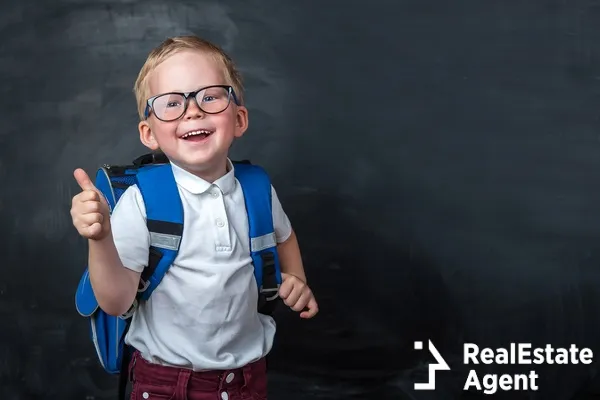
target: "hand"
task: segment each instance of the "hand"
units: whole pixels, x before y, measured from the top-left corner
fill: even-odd
[[[94,185],[84,170],[78,168],[74,172],[74,176],[82,191],[73,197],[71,211],[73,224],[81,236],[94,240],[100,240],[106,237],[110,232],[110,216],[108,204],[104,196]]]
[[[283,299],[285,304],[297,312],[303,311],[299,314],[301,318],[313,318],[318,312],[318,305],[314,296],[307,284],[300,279],[293,275],[282,272],[282,283],[279,289],[279,296]]]

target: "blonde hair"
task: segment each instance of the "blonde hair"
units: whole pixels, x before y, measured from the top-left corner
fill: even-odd
[[[149,95],[149,88],[148,79],[152,71],[162,62],[175,53],[186,50],[194,50],[199,51],[213,58],[216,62],[222,66],[224,77],[227,83],[233,87],[237,99],[240,104],[244,104],[243,84],[241,75],[236,68],[231,58],[218,46],[208,41],[195,36],[179,36],[166,39],[157,47],[150,52],[136,79],[133,90],[135,95],[140,119],[144,120],[144,113]]]

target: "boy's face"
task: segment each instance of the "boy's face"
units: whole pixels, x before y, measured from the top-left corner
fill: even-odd
[[[140,138],[143,144],[153,150],[160,149],[174,163],[190,172],[200,174],[206,179],[215,179],[224,173],[229,148],[234,138],[241,137],[247,128],[248,120],[246,107],[235,105],[233,95],[225,110],[217,114],[208,114],[200,109],[194,98],[189,98],[187,109],[181,117],[173,121],[166,122],[159,119],[155,113],[151,112],[150,117],[139,124]],[[173,55],[161,63],[151,74],[149,81],[150,97],[169,92],[192,92],[211,85],[226,84],[223,74],[217,63],[199,51],[183,51]],[[210,132],[208,136],[204,134],[184,137],[188,133],[202,130]],[[205,94],[209,102],[216,97]]]

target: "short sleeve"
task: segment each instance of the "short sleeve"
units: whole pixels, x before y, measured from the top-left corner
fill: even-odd
[[[141,193],[136,185],[132,185],[123,193],[116,205],[111,215],[111,225],[112,233],[116,248],[122,263],[125,267],[141,273],[148,263],[150,238],[146,222],[146,216],[144,203]]]
[[[291,223],[282,206],[278,198],[276,191],[273,186],[271,186],[272,196],[272,211],[274,227],[277,243],[281,243],[286,241],[290,237],[292,230]]]

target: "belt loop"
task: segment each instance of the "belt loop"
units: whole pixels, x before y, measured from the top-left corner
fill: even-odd
[[[130,359],[129,374],[128,378],[131,383],[133,383],[134,382],[135,376],[134,370],[135,368],[138,355],[138,351],[134,351],[133,354],[131,361]]]
[[[223,384],[225,376],[225,374],[224,372],[220,372],[218,375],[218,391],[220,394],[223,390]]]
[[[187,369],[180,369],[179,372],[174,399],[175,400],[187,400],[187,389],[189,381],[190,376],[192,371]]]
[[[242,391],[245,395],[250,396],[250,392],[248,386],[248,385],[252,378],[252,370],[251,365],[253,364],[247,364],[242,367],[240,372],[242,373],[243,380]]]

